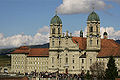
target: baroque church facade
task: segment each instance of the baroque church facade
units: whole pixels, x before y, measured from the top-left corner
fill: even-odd
[[[81,29],[80,33],[80,37],[76,37],[72,36],[72,33],[68,33],[68,31],[65,32],[67,33],[62,33],[62,21],[58,15],[57,14],[51,19],[50,26],[50,27],[49,48],[40,48],[34,49],[25,47],[25,46],[21,48],[21,47],[17,49],[11,53],[11,72],[18,72],[25,73],[33,71],[41,72],[44,71],[51,72],[55,72],[59,71],[59,73],[65,73],[76,74],[80,74],[82,71],[87,72],[85,71],[90,70],[90,66],[95,63],[98,62],[102,62],[106,65],[104,65],[104,69],[108,68],[107,67],[107,63],[109,59],[110,56],[114,56],[118,70],[120,70],[120,44],[116,43],[115,41],[111,39],[107,39],[108,35],[107,32],[104,32],[103,36],[105,37],[102,39],[100,33],[100,19],[98,15],[93,11],[88,17],[87,22],[87,33],[86,37],[83,37],[83,33]],[[20,64],[17,63],[19,62],[17,59],[18,57],[20,61],[21,60]],[[22,58],[19,58],[20,56]],[[39,65],[38,63],[39,61]],[[21,70],[20,68],[21,66]]]

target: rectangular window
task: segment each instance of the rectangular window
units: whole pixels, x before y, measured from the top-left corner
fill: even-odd
[[[66,56],[66,64],[68,64],[68,58]]]
[[[52,41],[52,45],[54,48],[54,41]]]
[[[98,46],[98,42],[99,42],[97,39],[97,44]]]
[[[90,32],[93,32],[93,27],[91,25],[90,30]]]
[[[74,60],[73,58],[73,62],[74,64]]]

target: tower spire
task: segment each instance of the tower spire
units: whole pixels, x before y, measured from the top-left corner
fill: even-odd
[[[96,4],[92,3],[92,11],[96,10],[95,9],[95,5]]]
[[[57,10],[55,10],[55,15],[57,15]]]

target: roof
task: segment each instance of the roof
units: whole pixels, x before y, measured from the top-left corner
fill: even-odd
[[[48,57],[49,55],[49,48],[30,48],[26,46],[22,46],[16,49],[16,50],[11,53],[12,54],[26,54],[27,53],[29,57],[39,56],[42,57]]]
[[[101,39],[101,48],[97,56],[97,57],[101,58],[99,57],[110,57],[108,56],[120,57],[120,44],[119,44],[112,39]],[[11,53],[14,54],[26,54],[27,53],[29,57],[39,56],[40,57],[48,57],[49,55],[49,48],[31,48],[24,46],[22,46],[16,49],[16,50]],[[72,37],[73,44],[74,43],[78,45],[80,50],[86,50],[87,44],[87,39],[83,37]]]
[[[98,57],[107,57],[111,56],[118,57],[120,56],[120,44],[119,44],[112,39],[101,39],[101,48],[97,56]],[[73,42],[76,44],[78,44],[80,49],[82,50],[86,50],[87,43],[86,38],[82,37],[72,37]]]
[[[112,56],[116,57],[120,56],[120,44],[116,43],[114,40],[110,39],[101,39],[101,49],[98,55],[96,56],[99,57],[107,57]]]
[[[47,48],[31,48],[30,51],[31,52],[27,55],[30,57],[38,56],[43,57],[48,57],[49,55],[49,49]]]
[[[51,20],[50,24],[62,24],[62,21],[58,15],[57,17],[57,13]]]
[[[87,21],[100,21],[100,19],[98,15],[96,15],[98,14],[93,11],[94,12],[90,13],[90,16],[89,14]]]
[[[18,53],[16,54],[20,53],[19,54],[25,53],[29,53],[29,47],[25,46],[22,46],[18,48],[12,52],[10,53],[14,54]]]
[[[87,45],[86,43],[86,41],[87,43],[86,38],[82,37],[72,37],[72,41],[76,44],[78,44],[80,49],[83,50],[85,50]]]

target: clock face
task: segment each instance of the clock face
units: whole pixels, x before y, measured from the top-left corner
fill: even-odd
[[[93,35],[90,35],[90,39],[92,36]]]
[[[96,37],[99,37],[99,34],[97,34]]]

